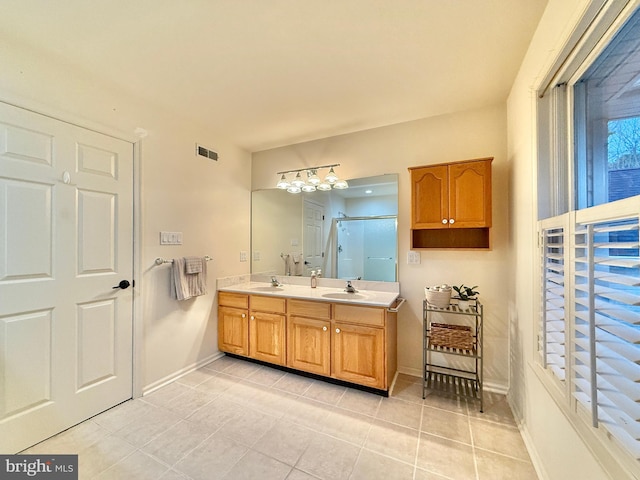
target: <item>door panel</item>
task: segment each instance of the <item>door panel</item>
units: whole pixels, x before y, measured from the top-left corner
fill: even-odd
[[[332,357],[333,361],[332,368],[333,376],[340,379],[377,388],[385,388],[384,330],[380,328],[363,327],[336,322],[333,327],[332,337],[333,353]]]
[[[283,315],[258,312],[251,312],[249,328],[249,354],[252,358],[280,365],[284,365],[286,360],[285,353],[285,316]]]
[[[324,233],[324,207],[309,201],[305,200],[303,208],[304,223],[303,242],[305,267],[303,275],[308,276],[312,270],[316,270],[322,267],[323,263],[323,251],[324,247],[323,243]]]
[[[287,352],[288,356],[288,366],[297,369],[326,376],[330,375],[330,330],[331,326],[329,321],[291,316],[289,319],[287,331],[288,335]]]
[[[8,240],[0,243],[0,450],[7,453],[21,450],[130,398],[132,394],[132,289],[113,289],[123,278],[132,281],[133,232],[133,147],[130,143],[0,103],[0,237]]]

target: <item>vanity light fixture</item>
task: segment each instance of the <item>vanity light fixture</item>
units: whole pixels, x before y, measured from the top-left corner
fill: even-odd
[[[302,192],[309,193],[317,190],[324,191],[328,191],[333,188],[338,189],[344,189],[348,188],[348,183],[344,180],[340,180],[333,168],[341,165],[339,164],[326,165],[292,170],[279,172],[277,174],[281,176],[277,184],[277,188],[285,190],[290,193],[296,194]],[[318,174],[318,169],[329,168],[329,171],[323,181]],[[287,179],[287,174],[296,173],[295,177],[290,183]],[[306,181],[301,177],[301,172],[306,172]]]

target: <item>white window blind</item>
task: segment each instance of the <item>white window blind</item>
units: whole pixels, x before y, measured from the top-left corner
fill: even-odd
[[[542,258],[542,292],[540,315],[541,314],[538,340],[542,363],[545,368],[549,369],[559,381],[564,382],[565,378],[565,334],[566,330],[565,321],[565,228],[556,224],[556,218],[542,223],[540,242]],[[560,221],[567,216],[559,217]]]
[[[591,416],[593,427],[604,428],[631,454],[640,460],[640,261],[639,222],[637,214],[630,216],[604,220],[579,220],[593,215],[588,211],[577,212],[574,232],[573,297],[573,325],[572,348],[573,356],[572,375],[573,395]]]

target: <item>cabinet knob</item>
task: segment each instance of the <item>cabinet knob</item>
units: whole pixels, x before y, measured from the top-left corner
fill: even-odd
[[[340,329],[338,328],[336,328],[335,332],[339,334],[340,333]]]
[[[255,316],[252,315],[250,318],[251,320],[255,320]]]
[[[325,326],[323,326],[322,330],[325,331],[327,331],[327,327]]]
[[[242,318],[246,318],[246,314],[243,313],[241,316]]]
[[[447,219],[443,219],[442,222],[443,224],[447,224],[448,223]]]
[[[452,224],[456,223],[455,222],[455,221],[452,217],[450,220],[449,218],[449,223]]]

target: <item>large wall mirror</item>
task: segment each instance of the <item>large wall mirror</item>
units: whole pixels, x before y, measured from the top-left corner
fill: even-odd
[[[388,174],[379,176],[348,180],[349,188],[344,190],[318,191],[310,193],[292,194],[280,189],[266,189],[252,192],[252,239],[251,272],[256,273],[301,276],[309,276],[311,271],[320,269],[324,277],[384,281],[397,281],[397,224],[398,202],[398,175]]]

